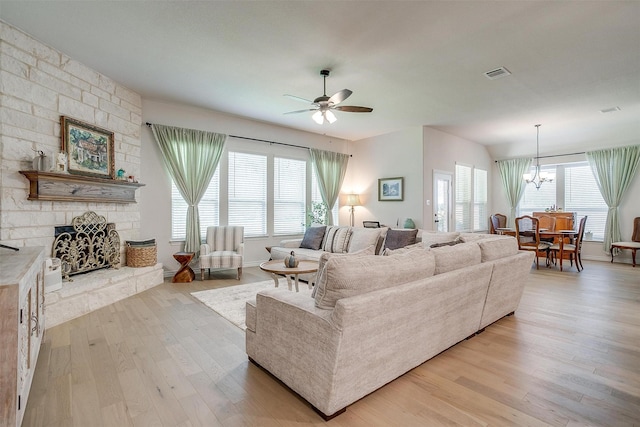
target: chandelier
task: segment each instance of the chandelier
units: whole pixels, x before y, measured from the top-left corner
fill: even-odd
[[[524,174],[523,177],[527,184],[533,183],[537,191],[544,182],[553,182],[553,177],[545,172],[541,172],[540,168],[539,159],[539,127],[542,125],[540,124],[535,125],[537,130],[536,145],[536,163],[534,171],[533,176],[529,173]]]

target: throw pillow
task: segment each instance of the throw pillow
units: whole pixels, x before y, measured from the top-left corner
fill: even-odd
[[[383,253],[381,254],[384,256],[388,256],[396,254],[405,253],[414,250],[420,250],[424,249],[422,244],[423,243],[420,242],[400,248],[396,249],[384,249]]]
[[[435,243],[431,244],[430,247],[430,248],[434,248],[446,246],[453,246],[460,243],[464,243],[462,242],[464,241],[458,238],[454,240],[449,242]]]
[[[361,250],[373,245],[374,248],[383,229],[379,228],[361,228],[357,227],[352,229],[351,235],[349,241],[348,253],[353,253]]]
[[[329,226],[325,233],[325,237],[323,242],[322,249],[327,252],[336,253],[343,253],[347,252],[347,250],[351,233],[351,227]]]
[[[300,248],[305,248],[315,250],[320,250],[324,237],[326,229],[326,226],[314,226],[308,228],[305,232],[303,239],[300,245]]]
[[[381,289],[395,286],[432,276],[435,269],[434,255],[429,251],[420,250],[401,254],[383,257],[376,255],[340,256],[330,256],[325,263],[323,273],[316,284],[315,303],[316,307],[323,309],[333,309],[337,301],[341,299]]]
[[[390,229],[387,231],[384,248],[390,250],[401,248],[410,245],[414,244],[416,241],[417,229],[407,230]]]

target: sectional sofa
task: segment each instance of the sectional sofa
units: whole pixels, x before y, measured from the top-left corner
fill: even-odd
[[[247,303],[246,351],[251,361],[269,372],[305,399],[326,419],[339,414],[349,405],[459,342],[473,335],[517,309],[533,260],[533,253],[519,251],[514,237],[468,235],[465,243],[457,236],[456,241],[427,244],[435,236],[422,235],[422,242],[403,249],[387,250],[387,256],[375,255],[369,250],[337,254],[324,251],[319,258],[320,266],[312,296],[305,292],[298,293],[279,288],[259,292],[255,301]],[[453,237],[439,235],[439,240]]]

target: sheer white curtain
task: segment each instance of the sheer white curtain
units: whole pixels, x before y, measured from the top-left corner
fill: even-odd
[[[227,135],[204,131],[152,124],[151,128],[154,136],[160,148],[165,166],[188,206],[186,220],[186,234],[184,252],[195,252],[198,257],[201,241],[198,205],[206,191],[223,153]]]
[[[326,215],[326,224],[333,225],[333,220],[331,212],[338,198],[341,187],[346,173],[349,157],[350,155],[314,149],[310,149],[311,158],[317,172],[318,184],[321,196],[323,201],[328,207]]]

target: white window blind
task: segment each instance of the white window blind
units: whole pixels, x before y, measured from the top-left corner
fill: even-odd
[[[581,164],[567,165],[565,168],[565,184],[564,188],[565,196],[565,211],[577,212],[578,220],[586,215],[588,216],[584,231],[592,231],[594,240],[604,240],[605,226],[608,208],[602,197],[590,167],[587,163]]]
[[[312,176],[312,203],[323,203],[323,201],[320,192],[317,175],[314,166]],[[337,200],[331,212],[332,217],[333,221],[333,224],[338,224],[338,216],[339,204]]]
[[[553,205],[557,205],[556,190],[556,183],[560,180],[555,165],[548,166],[541,166],[541,170],[549,175],[557,177],[553,182],[543,182],[538,190],[533,183],[526,185],[524,193],[519,204],[519,216],[527,215],[531,216],[533,212],[539,212],[551,207]]]
[[[239,152],[229,152],[228,157],[229,162],[228,191],[228,225],[244,226],[244,237],[261,236],[267,236],[267,157],[263,155],[252,154]]]
[[[457,231],[469,231],[472,227],[472,209],[471,205],[472,197],[472,178],[471,167],[457,164],[455,168],[455,216],[456,220],[455,229]]]
[[[306,209],[306,161],[275,157],[274,163],[274,235],[293,234],[299,234],[304,232]]]
[[[473,195],[474,201],[473,224],[473,231],[478,231],[487,230],[488,226],[488,219],[487,204],[488,200],[487,179],[487,171],[478,168],[474,168],[474,191]]]
[[[203,197],[199,204],[199,211],[201,238],[204,239],[206,235],[206,228],[209,226],[215,226],[219,225],[219,184],[220,168],[218,167],[215,172]],[[171,191],[172,209],[171,213],[172,221],[172,227],[171,236],[172,240],[184,240],[186,237],[186,222],[187,204],[182,197],[172,179],[171,186]]]

